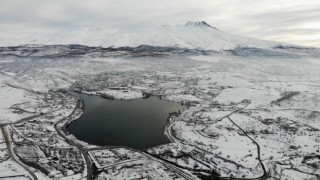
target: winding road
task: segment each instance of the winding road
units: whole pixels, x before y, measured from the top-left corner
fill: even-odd
[[[32,171],[25,165],[15,158],[14,153],[13,153],[11,144],[7,129],[6,127],[1,127],[1,129],[6,145],[10,156],[14,162],[15,162],[27,171],[33,179],[34,180],[38,180],[38,179],[34,173],[33,171]]]
[[[237,124],[228,116],[227,118],[236,126],[244,133],[244,135],[248,137],[257,147],[257,151],[258,151],[257,153],[258,157],[257,157],[260,164],[262,168],[264,173],[263,174],[261,177],[255,178],[250,178],[251,179],[260,179],[264,178],[267,174],[266,168],[265,167],[261,159],[261,156],[260,147],[258,143],[245,132],[247,131],[245,131]],[[248,178],[246,178],[246,179],[250,179]]]

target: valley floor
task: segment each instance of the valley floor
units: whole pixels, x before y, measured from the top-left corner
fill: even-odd
[[[202,179],[230,178],[247,179],[320,179],[320,61],[312,58],[280,58],[247,57],[215,55],[205,56],[178,56],[122,58],[35,58],[4,57],[0,59],[0,122],[1,126],[0,141],[0,177],[23,179],[47,179],[51,178],[68,179]],[[187,106],[180,115],[172,115],[164,133],[170,139],[171,143],[140,151],[126,147],[96,146],[79,141],[64,129],[67,124],[81,116],[84,107],[81,100],[66,93],[70,90],[124,100],[140,98],[147,94],[157,95],[168,100],[182,103]]]

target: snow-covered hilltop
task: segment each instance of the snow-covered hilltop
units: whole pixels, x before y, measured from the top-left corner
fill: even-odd
[[[170,26],[166,25],[155,29],[149,32],[133,33],[120,31],[113,28],[103,27],[84,27],[73,29],[71,29],[43,36],[32,37],[22,40],[16,41],[10,41],[10,38],[0,40],[0,46],[9,46],[25,44],[36,44],[51,45],[64,44],[62,45],[71,44],[77,44],[89,46],[114,47],[136,47],[142,45],[174,47],[194,49],[213,50],[217,51],[228,50],[238,47],[249,47],[262,48],[264,49],[273,47],[279,45],[280,43],[259,40],[232,35],[219,30],[216,28],[203,21],[197,22],[192,22],[190,21],[183,25]]]
[[[185,26],[188,27],[194,27],[205,28],[209,28],[218,29],[214,27],[213,27],[204,21],[197,21],[199,22],[195,21],[191,21],[187,22]]]

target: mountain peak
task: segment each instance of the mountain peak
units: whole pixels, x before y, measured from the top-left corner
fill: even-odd
[[[192,27],[205,28],[209,28],[218,29],[214,27],[213,27],[204,21],[190,21],[186,23],[185,26],[188,27]]]

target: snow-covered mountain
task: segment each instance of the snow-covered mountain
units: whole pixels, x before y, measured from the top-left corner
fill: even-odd
[[[44,45],[77,44],[92,46],[105,46],[105,42],[109,43],[110,42],[114,42],[117,36],[118,37],[124,36],[126,33],[113,28],[101,26],[99,27],[82,27],[71,29],[69,29],[51,34],[43,36],[39,36],[33,39],[30,39],[30,42],[27,42],[27,44],[44,44]]]
[[[198,48],[196,49],[214,50],[218,51],[230,49],[233,49],[240,46],[245,47],[270,48],[280,43],[273,43],[275,42],[264,41],[248,38],[232,35],[219,30],[207,24],[207,23],[203,21],[201,22],[189,22],[184,25],[172,26],[165,26],[147,34],[141,38],[142,42],[149,45],[168,46],[175,46],[188,48],[193,49]]]
[[[43,44],[47,45],[60,44],[79,44],[88,46],[115,47],[136,47],[142,45],[174,47],[194,49],[212,50],[219,51],[233,49],[237,47],[252,47],[265,49],[279,45],[280,43],[259,40],[232,35],[219,30],[203,21],[197,22],[192,22],[190,21],[183,25],[171,26],[166,25],[149,32],[139,33],[132,33],[120,31],[113,28],[101,27],[85,27],[74,29],[64,31],[44,36],[33,37],[23,40],[18,41],[16,45],[27,44]],[[8,40],[2,40],[0,46],[14,45]]]

